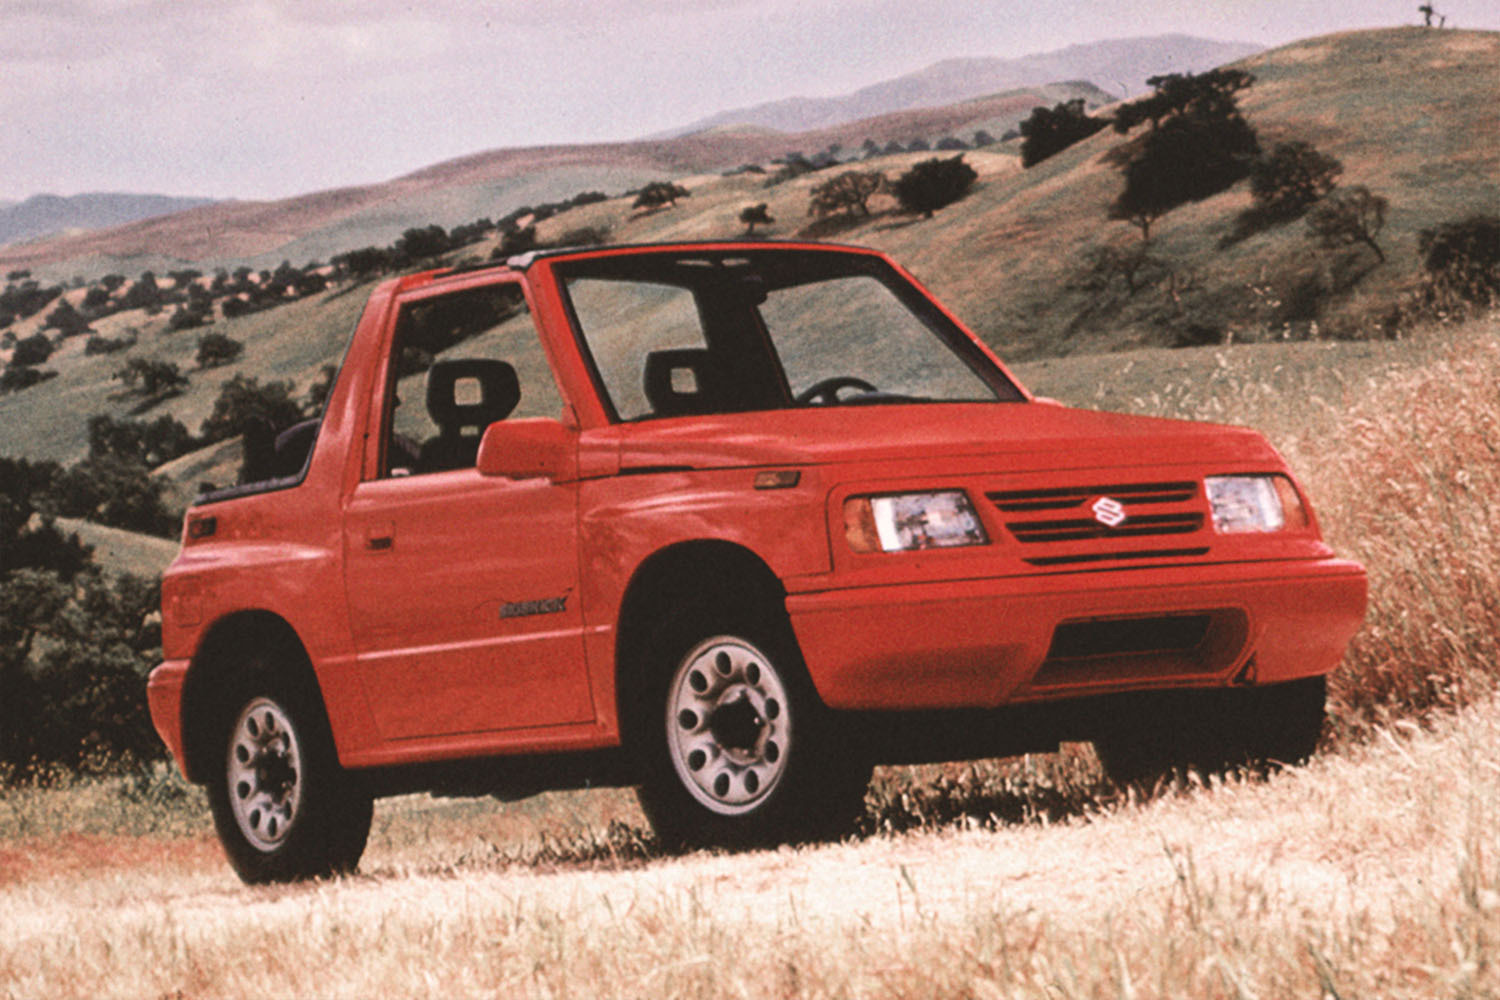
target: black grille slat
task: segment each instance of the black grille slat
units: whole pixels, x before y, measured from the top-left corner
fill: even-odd
[[[1203,516],[1196,513],[1180,514],[1140,515],[1133,516],[1116,528],[1110,528],[1091,518],[1026,522],[1011,522],[1007,525],[1018,540],[1024,543],[1036,543],[1156,535],[1187,534],[1195,532],[1202,527]]]
[[[1004,513],[1018,513],[1054,509],[1065,509],[1083,504],[1092,497],[1107,495],[1115,499],[1128,508],[1136,505],[1186,502],[1197,496],[1197,484],[1193,482],[1166,482],[1168,483],[1118,484],[1086,487],[988,492],[987,497]]]
[[[1136,561],[1150,559],[1166,559],[1203,556],[1209,552],[1208,546],[1191,548],[1120,551],[1107,551],[1051,556],[1028,557],[1024,561],[1032,566],[1047,567],[1109,561]]]
[[[1023,548],[1023,559],[1032,566],[1051,567],[1118,561],[1133,562],[1202,556],[1208,552],[1207,546],[1139,548],[1141,542],[1156,538],[1196,536],[1204,529],[1207,517],[1199,482],[1175,480],[1133,483],[1120,482],[986,492],[986,497],[1003,516],[1006,529]],[[1105,496],[1119,505],[1125,517],[1112,528],[1095,517],[1088,505]]]

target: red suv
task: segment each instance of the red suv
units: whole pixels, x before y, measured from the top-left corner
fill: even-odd
[[[253,882],[352,869],[365,845],[373,796],[424,789],[518,796],[549,788],[630,783],[666,843],[757,843],[838,833],[858,814],[872,764],[1015,753],[1092,739],[1112,777],[1143,782],[1181,766],[1301,759],[1313,750],[1323,718],[1324,683],[1364,614],[1365,572],[1324,545],[1309,504],[1276,451],[1253,430],[1071,409],[1030,395],[975,336],[885,255],[855,248],[754,242],[598,248],[532,254],[495,266],[423,273],[386,282],[371,295],[320,422],[247,437],[244,482],[202,496],[187,513],[182,550],[163,581],[165,660],[149,682],[154,723],[190,778],[207,784],[219,833],[234,869]]]

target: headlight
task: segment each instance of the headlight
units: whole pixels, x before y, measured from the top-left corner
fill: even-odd
[[[891,552],[988,544],[985,531],[966,494],[959,490],[852,497],[845,501],[844,514],[847,541],[853,550],[862,553],[882,551]]]
[[[1280,475],[1206,477],[1205,488],[1216,532],[1223,533],[1270,532],[1306,528],[1309,522],[1300,498],[1290,480]]]

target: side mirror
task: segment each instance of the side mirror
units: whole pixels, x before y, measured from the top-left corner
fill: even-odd
[[[557,420],[549,418],[528,418],[502,421],[489,425],[483,435],[477,455],[476,467],[482,475],[521,479],[544,478],[557,482],[577,479],[578,433]]]

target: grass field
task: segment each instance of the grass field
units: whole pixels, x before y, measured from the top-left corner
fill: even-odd
[[[1369,621],[1334,680],[1330,745],[1309,767],[1261,782],[1210,783],[1141,803],[1105,787],[1087,746],[1011,761],[881,770],[868,800],[863,836],[845,843],[739,854],[660,855],[629,791],[550,794],[511,804],[409,797],[381,802],[361,875],[309,886],[247,890],[234,881],[211,838],[202,795],[161,769],[148,776],[0,792],[0,996],[183,996],[897,997],[1482,997],[1500,994],[1500,835],[1500,703],[1495,700],[1500,581],[1496,579],[1500,433],[1500,317],[1460,330],[1437,329],[1397,344],[1294,344],[1088,357],[1021,366],[1038,391],[1115,408],[1252,423],[1265,429],[1300,472],[1333,545],[1369,565],[1372,589]]]

